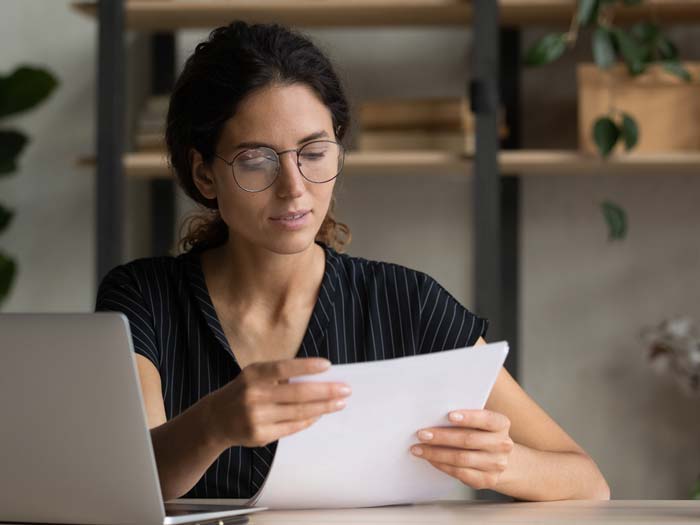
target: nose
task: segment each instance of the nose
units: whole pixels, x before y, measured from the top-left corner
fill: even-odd
[[[297,154],[295,150],[287,150],[279,154],[280,164],[280,172],[277,180],[275,184],[278,196],[282,198],[287,197],[297,197],[304,193],[305,187],[305,180],[301,173],[297,164]]]

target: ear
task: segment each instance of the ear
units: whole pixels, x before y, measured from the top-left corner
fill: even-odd
[[[216,183],[214,175],[211,169],[204,162],[201,155],[196,149],[192,148],[190,151],[190,162],[192,173],[192,178],[195,185],[201,194],[206,198],[211,200],[216,199],[217,195]]]

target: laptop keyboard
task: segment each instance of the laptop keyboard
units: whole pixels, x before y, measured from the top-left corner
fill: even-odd
[[[164,504],[166,516],[171,517],[214,512],[223,512],[231,510],[236,510],[245,509],[245,506],[237,505],[226,505],[198,504],[169,502]],[[221,522],[225,524],[236,523],[244,523],[248,521],[245,515],[233,516],[212,520],[205,520],[215,523]]]

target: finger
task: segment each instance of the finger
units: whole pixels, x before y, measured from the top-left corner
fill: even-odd
[[[309,427],[319,420],[320,416],[314,417],[298,421],[290,421],[271,425],[271,433],[276,436],[276,439],[290,435]]]
[[[461,428],[437,427],[435,428],[428,428],[418,431],[416,435],[421,442],[426,444],[440,446],[450,447],[460,449],[471,449],[482,450],[492,452],[510,452],[515,444],[509,436],[501,433]]]
[[[429,462],[432,466],[459,480],[475,489],[490,489],[495,488],[500,477],[498,473],[484,471],[468,468],[462,468],[451,465],[434,462]]]
[[[322,358],[297,358],[282,360],[253,363],[244,369],[249,380],[266,380],[279,381],[291,378],[297,376],[319,373],[328,369],[331,364],[329,360]]]
[[[303,382],[279,385],[272,388],[264,388],[261,397],[262,402],[281,403],[302,403],[314,401],[321,401],[347,397],[351,392],[349,385],[341,383]]]
[[[503,414],[488,410],[454,410],[447,415],[450,422],[458,426],[476,428],[493,432],[510,428],[510,420]]]
[[[421,450],[420,457],[429,461],[450,465],[461,468],[471,468],[484,471],[495,471],[500,472],[504,471],[507,465],[507,457],[505,454],[481,451],[477,450],[466,450],[443,447],[421,445],[417,447]],[[415,446],[411,448],[412,453],[416,447]]]
[[[251,418],[254,424],[259,424],[279,423],[289,421],[298,421],[342,410],[345,406],[345,400],[334,400],[332,401],[326,401],[292,404],[265,404],[256,406],[251,415]]]

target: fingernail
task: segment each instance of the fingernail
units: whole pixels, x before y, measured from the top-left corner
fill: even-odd
[[[454,421],[462,421],[464,418],[463,414],[455,412],[449,414],[449,418]]]
[[[411,452],[415,455],[420,456],[423,454],[423,451],[421,447],[419,447],[415,446],[411,448]]]
[[[433,438],[433,434],[431,432],[422,430],[418,432],[418,437],[422,440],[430,440]]]
[[[346,406],[346,405],[345,401],[341,400],[337,401],[336,400],[335,407],[338,408],[342,408]]]
[[[344,395],[349,395],[351,392],[352,391],[350,387],[346,386],[341,386],[336,388],[337,393]]]
[[[331,363],[329,360],[324,359],[322,360],[316,361],[314,367],[319,370],[324,370],[330,367]]]

